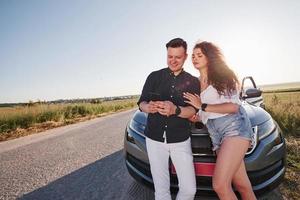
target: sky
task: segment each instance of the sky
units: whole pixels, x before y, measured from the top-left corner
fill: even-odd
[[[41,100],[46,101],[61,99],[90,98],[140,94],[146,78],[152,71],[167,67],[165,43],[176,37],[180,37],[186,40],[189,46],[188,51],[189,56],[183,68],[195,76],[199,76],[198,72],[194,69],[190,59],[194,44],[199,40],[203,40],[215,43],[222,51],[228,64],[236,73],[240,79],[246,76],[252,76],[258,85],[292,82],[300,82],[300,70],[298,60],[300,49],[299,37],[300,33],[300,1],[296,0],[251,1],[209,0],[166,0],[162,1],[154,0],[114,0],[110,1],[98,0],[0,0],[0,103],[15,103]]]

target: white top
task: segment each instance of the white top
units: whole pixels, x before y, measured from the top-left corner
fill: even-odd
[[[211,104],[212,104],[233,103],[241,105],[242,103],[240,99],[239,98],[239,92],[237,91],[232,94],[229,96],[224,95],[220,95],[216,89],[211,85],[209,85],[205,90],[201,92],[200,96],[202,103]],[[230,113],[224,114],[209,112],[205,112],[201,110],[199,110],[198,114],[201,118],[201,121],[205,124],[206,124],[208,119],[213,119],[228,115]]]

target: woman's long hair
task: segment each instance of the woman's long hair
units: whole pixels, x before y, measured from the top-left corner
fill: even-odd
[[[228,95],[232,94],[237,91],[239,84],[237,77],[234,72],[230,69],[226,63],[225,63],[223,55],[221,51],[217,46],[212,43],[204,41],[195,45],[194,49],[199,48],[201,49],[202,53],[206,56],[208,68],[207,74],[208,78],[208,83],[215,87],[219,94],[222,95]]]

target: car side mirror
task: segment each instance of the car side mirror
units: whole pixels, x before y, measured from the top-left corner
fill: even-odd
[[[245,95],[241,98],[245,99],[249,98],[260,97],[262,95],[262,91],[260,89],[256,88],[250,88],[246,90],[245,93]]]

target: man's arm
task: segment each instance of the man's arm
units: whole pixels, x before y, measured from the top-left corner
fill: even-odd
[[[150,93],[153,84],[153,80],[154,74],[153,71],[147,78],[143,87],[141,95],[137,103],[137,104],[139,107],[140,111],[149,113],[153,109],[147,108],[149,107],[148,105],[150,102],[149,91]]]
[[[158,102],[154,102],[154,106],[155,105],[158,112],[162,115],[168,116],[175,115],[177,106],[175,105],[170,101],[156,101]],[[185,118],[189,118],[193,116],[196,112],[196,111],[192,106],[188,106],[182,107],[184,106],[179,106],[181,110],[181,112],[178,116],[178,117]]]
[[[196,110],[191,106],[188,106],[184,107],[178,106],[181,108],[181,112],[178,116],[178,117],[185,118],[189,118],[196,114]],[[176,107],[175,108],[176,110]]]

